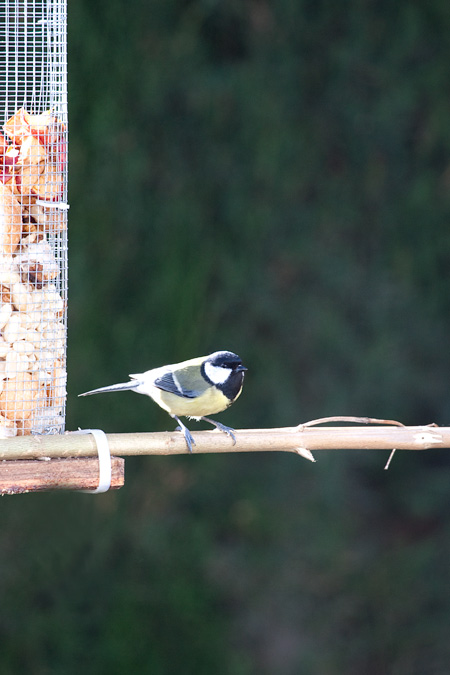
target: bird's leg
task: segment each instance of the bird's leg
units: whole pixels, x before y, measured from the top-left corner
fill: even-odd
[[[178,423],[178,425],[177,430],[182,431],[184,435],[187,446],[190,453],[192,453],[192,446],[196,444],[193,437],[189,430],[181,421],[176,415],[171,415]]]
[[[207,417],[203,416],[199,419],[201,419],[211,424],[221,431],[228,435],[232,438],[234,446],[236,443],[236,439],[234,433],[234,429],[230,427],[226,426]]]

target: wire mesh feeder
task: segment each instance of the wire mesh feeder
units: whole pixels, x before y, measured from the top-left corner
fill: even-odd
[[[0,91],[0,113],[4,133],[0,135],[0,438],[26,434],[59,433],[64,431],[66,390],[67,220],[67,84],[66,59],[66,0],[4,0],[0,5],[0,65],[3,81]]]

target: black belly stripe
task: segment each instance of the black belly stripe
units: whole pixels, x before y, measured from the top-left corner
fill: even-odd
[[[234,400],[242,389],[244,376],[244,372],[232,372],[229,378],[222,384],[216,385],[230,401],[230,405]]]

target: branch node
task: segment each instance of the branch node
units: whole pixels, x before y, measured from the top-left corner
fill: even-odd
[[[442,443],[443,439],[441,434],[434,430],[428,427],[415,434],[415,441],[418,445],[428,447],[434,444],[438,444]]]

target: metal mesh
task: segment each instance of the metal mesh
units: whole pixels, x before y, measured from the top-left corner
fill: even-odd
[[[34,433],[58,433],[64,431],[66,388],[67,219],[67,84],[66,57],[66,0],[3,0],[0,4],[0,124],[4,125],[0,139],[0,437]]]

